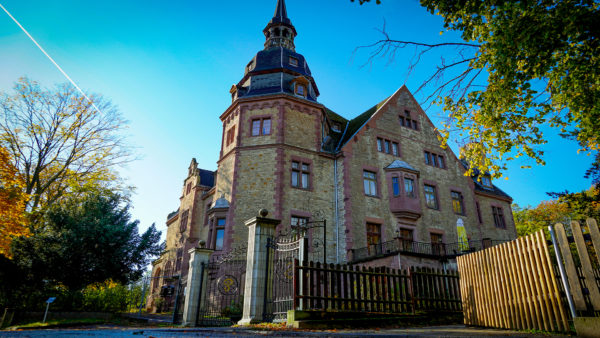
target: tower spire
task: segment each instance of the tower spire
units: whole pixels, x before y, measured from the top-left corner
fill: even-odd
[[[266,39],[264,46],[266,50],[273,47],[283,47],[295,51],[294,39],[297,34],[295,29],[287,15],[285,0],[278,0],[273,18],[269,22],[263,31],[265,35]]]

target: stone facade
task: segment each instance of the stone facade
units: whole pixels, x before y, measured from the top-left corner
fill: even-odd
[[[448,262],[434,257],[440,245],[460,242],[456,223],[463,224],[468,239],[472,241],[515,239],[516,233],[510,205],[512,199],[492,184],[488,177],[466,177],[466,165],[448,148],[442,148],[434,125],[405,86],[377,105],[352,119],[343,118],[316,101],[319,92],[305,59],[292,48],[296,32],[287,16],[284,1],[278,0],[276,15],[265,30],[265,49],[257,54],[247,66],[242,80],[231,88],[232,104],[220,117],[223,127],[222,145],[216,173],[198,169],[196,161],[192,161],[185,181],[178,211],[169,216],[166,251],[154,264],[153,277],[167,271],[186,280],[189,251],[202,240],[219,255],[248,242],[246,221],[256,216],[258,210],[265,208],[273,218],[282,220],[275,231],[286,231],[297,222],[326,220],[327,227],[308,230],[312,259],[337,263],[358,262],[357,255],[361,252],[360,264],[375,266],[383,265],[395,268],[413,266],[440,267]],[[429,255],[378,255],[377,246],[400,239],[430,246]],[[293,30],[294,34],[277,37],[271,35]],[[322,256],[323,246],[327,248],[327,257]]]

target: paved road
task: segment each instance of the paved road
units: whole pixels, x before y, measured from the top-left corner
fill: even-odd
[[[568,337],[557,335],[544,335],[502,330],[470,328],[460,325],[441,326],[399,329],[363,330],[339,330],[335,331],[325,330],[297,331],[268,331],[240,328],[206,328],[172,329],[126,328],[111,326],[99,326],[87,328],[71,329],[30,330],[18,331],[0,331],[0,337],[124,337],[155,338],[172,337],[244,337],[267,336],[279,337],[283,336],[294,337],[363,337],[367,336],[386,337],[478,337],[499,336],[522,337]]]

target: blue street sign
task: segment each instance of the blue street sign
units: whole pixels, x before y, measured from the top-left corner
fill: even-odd
[[[55,297],[49,297],[47,301],[45,302],[47,303],[51,303],[57,298]]]

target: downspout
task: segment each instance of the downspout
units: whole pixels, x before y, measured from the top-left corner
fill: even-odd
[[[335,157],[334,160],[334,203],[335,213],[334,211],[335,216],[336,240],[336,264],[339,264],[339,232],[338,209],[338,188],[337,161],[337,157]]]

